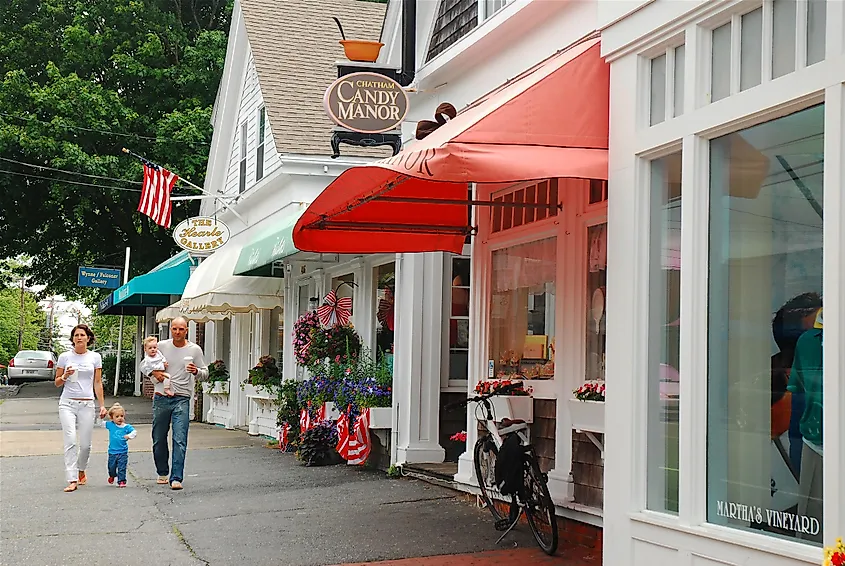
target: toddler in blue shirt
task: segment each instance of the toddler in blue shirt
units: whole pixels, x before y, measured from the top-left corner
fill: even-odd
[[[109,475],[108,483],[112,485],[117,477],[118,487],[126,487],[126,472],[128,460],[128,445],[127,440],[135,438],[137,433],[133,426],[125,422],[125,409],[118,403],[114,403],[108,412],[110,420],[101,422],[101,426],[109,431],[108,464]]]

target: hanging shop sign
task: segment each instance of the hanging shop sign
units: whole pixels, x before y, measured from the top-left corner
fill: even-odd
[[[182,248],[196,254],[210,254],[226,244],[230,238],[230,231],[226,224],[214,218],[201,216],[186,219],[177,225],[173,233],[174,240]]]
[[[332,121],[342,127],[355,132],[370,134],[383,133],[397,128],[406,117],[409,107],[408,97],[400,84],[391,78],[380,74],[368,72],[360,72],[339,77],[326,91],[324,97],[324,107]]]
[[[79,267],[77,285],[81,287],[85,287],[107,289],[116,289],[121,286],[121,275],[122,271],[119,269],[115,269],[91,267]]]

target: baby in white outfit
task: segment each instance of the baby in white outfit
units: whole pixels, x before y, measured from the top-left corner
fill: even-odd
[[[168,396],[173,396],[174,394],[170,386],[170,375],[165,372],[168,364],[164,356],[158,350],[157,344],[158,340],[156,336],[149,336],[143,340],[145,355],[140,364],[140,369],[142,373],[151,376],[154,387],[155,393]],[[157,379],[158,376],[164,377],[163,382]]]

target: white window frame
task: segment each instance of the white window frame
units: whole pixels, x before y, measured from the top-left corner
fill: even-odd
[[[478,0],[478,25],[480,25],[487,20],[502,10],[508,4],[514,0]],[[501,4],[493,10],[489,10],[490,6],[487,5],[491,3],[497,4]]]
[[[452,316],[451,312],[452,298],[452,263],[454,259],[464,259],[469,260],[470,264],[469,280],[466,286],[469,292],[470,305],[472,301],[472,244],[464,244],[461,254],[444,254],[443,303],[442,317],[443,321],[443,346],[441,368],[441,391],[446,392],[465,392],[468,386],[471,365],[472,345],[471,339],[472,333],[472,312],[467,316]],[[450,327],[452,319],[461,320],[467,320],[470,328],[469,340],[467,350],[467,379],[451,379],[451,348],[449,343],[450,335]]]
[[[256,134],[257,138],[256,153],[256,171],[255,178],[256,182],[260,181],[265,176],[264,167],[266,156],[266,147],[265,140],[267,136],[266,128],[267,124],[266,108],[263,104],[257,111],[257,127]]]
[[[688,105],[685,97],[679,112],[675,105],[675,69],[676,48],[684,47],[686,52],[686,41],[685,34],[681,33],[653,48],[644,53],[642,65],[647,76],[648,94],[644,100],[646,113],[644,125],[650,127],[657,126],[682,115],[687,111]],[[651,125],[651,76],[652,60],[664,55],[666,56],[666,74],[664,88],[664,113],[663,120]],[[687,68],[689,59],[685,52],[685,75],[689,72]]]
[[[649,548],[683,556],[738,556],[755,563],[784,557],[783,562],[819,563],[821,553],[818,547],[707,523],[707,457],[706,453],[708,344],[709,144],[714,138],[788,115],[820,103],[825,102],[825,214],[824,283],[825,295],[827,339],[839,344],[845,337],[845,260],[840,252],[845,246],[845,198],[840,189],[845,179],[845,70],[841,64],[845,43],[840,30],[845,19],[845,4],[829,1],[827,8],[825,60],[780,77],[778,88],[760,88],[767,83],[764,73],[761,85],[722,99],[711,108],[706,98],[710,84],[710,29],[718,25],[721,14],[706,21],[699,11],[673,22],[674,26],[654,34],[655,47],[665,36],[682,31],[686,34],[685,113],[680,117],[648,128],[648,76],[643,65],[649,46],[643,41],[638,64],[632,50],[608,61],[622,70],[637,64],[638,93],[629,123],[622,117],[628,109],[616,92],[618,107],[611,103],[612,113],[619,118],[616,135],[630,137],[614,158],[618,172],[611,172],[611,183],[632,182],[637,187],[610,209],[613,257],[632,267],[623,281],[610,277],[608,297],[622,310],[616,313],[615,329],[609,344],[621,356],[608,371],[615,394],[608,396],[609,432],[621,435],[614,450],[608,452],[605,473],[605,508],[623,540],[618,551],[606,548],[605,560],[626,556],[635,539]],[[649,204],[649,162],[681,144],[683,149],[682,184],[685,188],[682,216],[681,352],[680,496],[678,517],[646,511],[645,417],[647,408],[643,380],[647,374],[647,280],[648,223],[642,220]],[[838,377],[845,371],[845,352],[825,349],[824,365],[825,396],[840,410],[825,411],[825,545],[845,529],[845,490],[838,475],[845,464],[845,386]],[[742,4],[743,13],[758,6]],[[638,376],[633,383],[624,383],[631,375]],[[800,36],[796,45],[806,45]],[[737,10],[738,2],[728,7]]]
[[[246,120],[240,124],[239,143],[240,147],[239,172],[239,194],[245,192],[247,188],[247,184],[248,164],[247,165],[248,152],[247,148],[248,144],[248,122]]]

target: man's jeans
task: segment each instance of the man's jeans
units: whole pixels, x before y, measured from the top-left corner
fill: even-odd
[[[109,452],[108,459],[108,472],[110,478],[117,478],[118,483],[126,483],[126,475],[128,459],[128,452],[113,454]]]
[[[190,397],[176,396],[171,397],[155,395],[153,404],[152,451],[158,476],[167,476],[170,470],[170,482],[183,481],[184,466],[187,444],[189,423]],[[169,464],[169,452],[167,444],[167,437],[172,423],[172,468]]]

